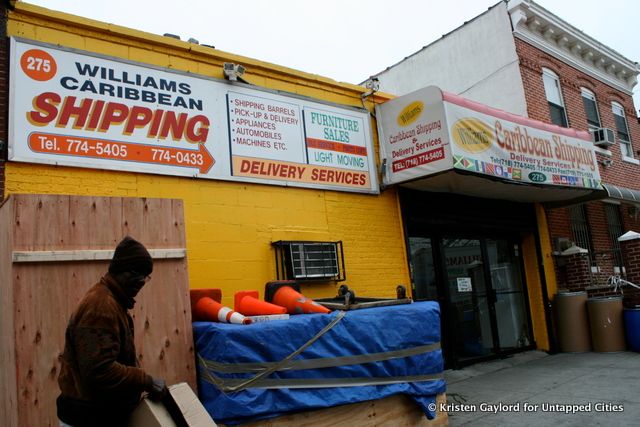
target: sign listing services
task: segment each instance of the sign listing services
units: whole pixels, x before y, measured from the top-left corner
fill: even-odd
[[[450,127],[453,159],[455,168],[518,182],[598,189],[602,187],[593,144],[590,140],[579,138],[574,130],[554,129],[544,129],[525,123],[528,119],[505,116],[501,117],[479,109],[474,110],[452,103],[446,103],[445,108]]]
[[[451,151],[445,119],[444,109],[439,89],[431,86],[386,102],[376,107],[378,122],[378,130],[381,142],[381,157],[386,160],[386,172],[384,176],[385,184],[390,184],[403,182],[451,169]]]
[[[179,73],[13,38],[12,43],[9,160],[148,173],[372,193],[378,193],[368,112],[316,102],[212,79]]]
[[[458,170],[514,182],[596,189],[602,188],[593,145],[587,133],[545,124],[490,108],[441,91],[437,87],[431,86],[392,100],[378,107],[379,131],[381,138],[381,153],[386,163],[385,184],[399,183],[449,170]]]

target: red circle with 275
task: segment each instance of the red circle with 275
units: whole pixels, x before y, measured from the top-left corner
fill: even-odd
[[[54,77],[57,71],[57,65],[55,59],[46,51],[39,49],[30,49],[23,54],[21,58],[20,63],[23,72],[33,80],[42,81],[47,81]]]

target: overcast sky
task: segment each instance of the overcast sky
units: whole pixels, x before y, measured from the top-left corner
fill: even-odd
[[[171,33],[181,36],[182,40],[193,38],[227,52],[245,56],[351,83],[358,83],[409,55],[473,18],[499,1],[495,0],[329,0],[315,1],[293,0],[115,0],[29,0],[32,4],[157,34]],[[640,15],[640,3],[636,0],[537,0],[536,2],[582,31],[634,62],[640,61],[640,33],[638,26]],[[634,88],[636,112],[640,107],[640,84]]]

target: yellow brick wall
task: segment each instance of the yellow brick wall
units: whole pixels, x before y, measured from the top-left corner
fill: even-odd
[[[222,287],[224,303],[231,305],[234,290],[257,289],[262,293],[265,282],[275,279],[275,260],[271,242],[283,239],[322,240],[343,240],[348,285],[360,295],[377,296],[394,296],[396,284],[410,285],[396,191],[391,189],[378,196],[209,180],[8,162],[6,166],[6,193],[32,193],[177,198],[184,200],[190,286],[194,288]],[[222,78],[222,63],[229,61],[242,63],[248,69],[246,79],[257,85],[353,106],[362,106],[360,99],[363,88],[233,55],[208,48],[68,15],[18,2],[16,10],[9,13],[8,32],[10,36],[17,36],[149,64]],[[306,285],[303,292],[310,297],[334,296],[336,284]],[[375,135],[375,121],[371,132]]]

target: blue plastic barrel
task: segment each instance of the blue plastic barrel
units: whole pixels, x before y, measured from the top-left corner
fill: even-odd
[[[636,306],[635,308],[624,308],[624,318],[626,334],[627,343],[630,349],[636,352],[640,352],[640,306]]]

